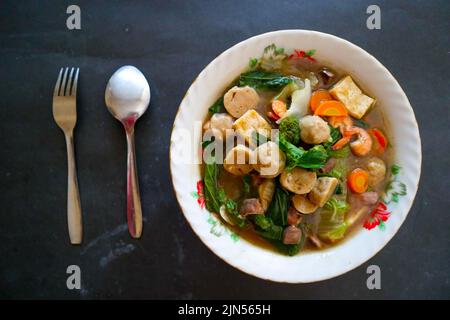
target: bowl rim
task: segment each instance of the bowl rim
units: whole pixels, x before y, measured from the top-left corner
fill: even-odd
[[[313,30],[303,29],[280,29],[255,35],[245,39],[233,45],[219,54],[204,67],[201,71],[194,79],[185,93],[177,109],[171,131],[171,136],[169,146],[169,150],[170,176],[172,185],[177,201],[179,207],[190,227],[203,244],[218,257],[225,262],[235,268],[251,276],[276,283],[287,283],[291,284],[310,283],[323,281],[338,277],[356,269],[371,259],[381,251],[395,236],[405,221],[414,203],[418,190],[420,182],[422,165],[422,146],[419,127],[414,111],[406,94],[397,80],[387,68],[371,54],[359,46],[347,40],[332,34]],[[367,259],[363,259],[359,262],[343,271],[307,281],[301,281],[279,280],[253,273],[237,264],[227,257],[220,255],[208,242],[203,239],[193,226],[185,211],[186,209],[182,206],[179,193],[176,188],[173,176],[173,169],[172,154],[173,146],[172,139],[177,120],[182,106],[185,102],[186,98],[198,79],[205,73],[209,66],[219,59],[220,57],[252,40],[283,34],[289,34],[296,33],[300,35],[306,33],[333,38],[338,41],[342,42],[351,47],[360,51],[364,54],[393,81],[398,85],[399,92],[412,113],[418,141],[417,149],[419,158],[417,159],[418,163],[418,173],[414,191],[411,198],[405,210],[405,215],[403,219],[387,240],[375,250]]]

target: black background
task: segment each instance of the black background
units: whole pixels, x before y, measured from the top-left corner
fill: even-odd
[[[376,1],[381,8],[382,30],[366,29],[366,8],[373,1],[271,1],[0,1],[0,151],[0,298],[276,298],[304,299],[327,298],[450,298],[449,137],[449,41],[450,1]],[[353,42],[371,53],[391,71],[406,92],[414,109],[421,133],[423,153],[422,175],[418,193],[410,214],[395,238],[375,257],[360,267],[338,278],[313,284],[291,285],[263,281],[236,270],[219,259],[202,244],[187,224],[175,199],[169,175],[168,150],[171,128],[180,101],[196,75],[223,50],[251,36],[278,29],[310,29],[331,33]],[[140,241],[130,240],[125,222],[125,195],[126,145],[122,127],[108,112],[104,104],[104,90],[108,79],[115,69],[125,64],[135,65],[146,75],[152,90],[151,106],[138,123],[136,145],[145,223],[143,237]],[[78,173],[84,218],[84,245],[77,247],[69,246],[66,225],[66,154],[64,137],[52,118],[52,93],[59,69],[64,66],[77,66],[81,68],[78,98],[78,120],[75,136]],[[82,272],[82,290],[66,290],[66,267],[71,264],[80,265]],[[382,273],[382,291],[366,289],[366,267],[371,264],[380,265]],[[77,3],[81,8],[82,30],[71,31],[66,28],[66,7]]]

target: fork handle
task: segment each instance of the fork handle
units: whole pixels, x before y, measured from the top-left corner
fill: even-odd
[[[142,231],[142,212],[138,178],[137,173],[135,153],[134,125],[125,126],[127,141],[127,218],[130,235],[134,238],[140,238]]]
[[[82,241],[82,218],[80,200],[78,185],[74,152],[73,134],[74,133],[70,132],[65,134],[67,148],[68,170],[68,185],[67,208],[67,218],[70,241],[73,244],[80,244]]]

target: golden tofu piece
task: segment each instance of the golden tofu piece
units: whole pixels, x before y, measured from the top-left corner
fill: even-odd
[[[329,91],[332,96],[344,104],[351,116],[360,119],[365,115],[372,105],[373,106],[375,104],[376,100],[364,94],[359,87],[358,87],[350,76],[347,76],[341,80],[331,89]]]
[[[269,139],[271,136],[271,130],[272,128],[268,122],[255,110],[252,109],[247,111],[239,118],[233,123],[233,129],[247,141],[251,145],[253,145],[252,138],[253,132],[257,132],[262,135]]]

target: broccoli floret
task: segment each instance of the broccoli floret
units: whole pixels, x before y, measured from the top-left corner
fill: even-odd
[[[281,120],[279,127],[279,132],[281,137],[282,135],[286,140],[295,145],[298,145],[300,141],[300,131],[299,122],[297,118],[292,116],[289,116]]]

